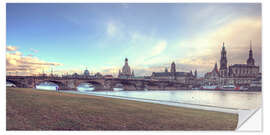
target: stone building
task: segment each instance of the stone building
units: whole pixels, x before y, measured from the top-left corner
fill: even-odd
[[[83,74],[85,77],[89,77],[90,75],[90,73],[87,68],[84,70],[84,74]]]
[[[195,71],[195,75],[193,75],[192,71],[190,72],[177,72],[176,70],[176,66],[174,62],[172,62],[170,71],[169,73],[167,68],[166,67],[164,72],[153,72],[151,78],[151,79],[160,80],[166,80],[175,81],[187,84],[193,84],[197,75],[197,71]]]
[[[103,78],[103,75],[101,73],[97,72],[94,76],[96,78]]]
[[[252,80],[250,86],[251,88],[255,89],[260,90],[262,86],[261,84],[262,82],[261,83],[262,79],[261,73],[259,73],[259,75],[255,78],[257,79]]]
[[[118,78],[129,79],[130,78],[134,78],[134,71],[131,72],[131,69],[129,65],[128,64],[128,60],[129,59],[125,58],[125,63],[122,69],[122,71],[119,70]]]
[[[213,70],[210,75],[210,73],[206,73],[205,76],[205,82],[211,84],[213,83],[216,84],[216,82],[212,82],[214,81],[208,78],[213,78],[217,79],[218,78],[217,76],[218,74],[219,78],[219,85],[224,85],[233,84],[239,86],[245,86],[249,87],[253,80],[254,80],[258,77],[259,73],[259,66],[257,66],[255,65],[255,61],[253,57],[252,45],[250,41],[250,43],[249,56],[246,62],[246,64],[236,64],[230,65],[228,68],[227,63],[226,50],[224,44],[223,42],[223,44],[221,52],[220,67],[218,72],[217,70],[217,75],[215,75],[213,74]],[[215,67],[216,69],[216,64]]]
[[[212,71],[205,74],[204,79],[204,83],[202,84],[207,85],[218,85],[220,80],[220,74],[218,70],[217,63],[216,63]]]
[[[227,69],[227,60],[225,47],[223,42],[222,52],[221,50],[220,68],[219,70],[220,72],[220,77],[225,78],[227,77],[228,70]]]

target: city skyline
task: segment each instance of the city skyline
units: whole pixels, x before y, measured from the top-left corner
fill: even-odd
[[[52,67],[55,73],[62,74],[75,72],[80,73],[87,67],[90,72],[99,72],[116,76],[123,65],[126,57],[129,59],[129,64],[134,71],[135,75],[151,75],[152,72],[162,71],[174,61],[178,71],[188,71],[197,69],[199,74],[203,74],[211,70],[214,64],[219,61],[222,44],[224,41],[228,54],[228,64],[241,63],[245,63],[248,57],[249,45],[250,40],[252,40],[252,47],[256,64],[261,67],[261,4],[254,3],[230,4],[202,4],[198,3],[160,4],[64,4],[15,4],[9,3],[7,7],[7,72],[18,72],[38,74],[44,70],[49,71]]]

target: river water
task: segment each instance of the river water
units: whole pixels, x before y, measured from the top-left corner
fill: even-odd
[[[86,94],[106,95],[115,96],[127,97],[132,98],[136,98],[154,100],[183,103],[190,104],[202,105],[220,107],[224,108],[245,109],[254,109],[260,107],[262,104],[262,99],[261,92],[249,92],[237,91],[239,92],[233,91],[215,91],[195,90],[181,90],[177,91],[105,91],[101,92],[87,91],[80,91]]]
[[[94,89],[90,87],[80,87],[76,88],[78,89],[77,93],[84,94],[90,94],[102,96],[110,96],[130,98],[144,99],[151,100],[157,100],[161,101],[181,103],[190,104],[202,105],[218,107],[226,108],[243,109],[255,109],[261,106],[262,104],[262,97],[261,92],[245,91],[226,91],[194,90],[190,90],[168,91],[117,91],[119,90],[113,91],[93,91]],[[52,86],[40,85],[35,88],[40,89],[55,90],[55,86]]]

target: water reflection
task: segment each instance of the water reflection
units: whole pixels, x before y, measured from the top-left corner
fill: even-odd
[[[81,84],[77,87],[78,92],[79,91],[82,92],[86,92],[95,90],[94,84],[93,86],[91,83],[83,83]]]
[[[186,103],[205,105],[215,106],[228,108],[249,109],[254,109],[260,106],[261,106],[261,92],[246,92],[224,91],[211,91],[189,90],[184,90],[186,91],[180,90],[182,91],[119,91],[97,92],[92,92],[92,93],[109,95],[114,96],[120,96],[134,98],[139,98],[157,100]]]
[[[37,88],[35,89],[46,90],[55,90],[58,88],[56,87],[60,87],[56,84],[51,82],[42,82],[44,83],[39,83],[41,84],[34,86]]]
[[[117,83],[113,89],[113,91],[123,91],[124,89],[124,85],[120,83]]]
[[[121,88],[113,88],[113,91],[123,91],[125,89]]]
[[[16,87],[16,85],[14,83],[7,81],[6,84],[7,87]]]

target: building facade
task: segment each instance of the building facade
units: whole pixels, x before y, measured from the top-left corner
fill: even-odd
[[[220,74],[218,70],[217,63],[216,63],[212,71],[205,74],[204,79],[204,83],[202,84],[207,85],[219,85],[220,79]]]
[[[122,69],[122,70],[123,71],[119,70],[118,78],[127,79],[134,78],[134,71],[131,72],[131,69],[129,65],[128,64],[128,60],[129,59],[125,58],[125,63]]]
[[[239,86],[244,86],[249,87],[252,82],[258,78],[259,72],[259,66],[257,66],[255,65],[255,61],[253,57],[252,45],[250,41],[250,46],[248,58],[246,62],[246,64],[235,64],[228,66],[227,65],[227,60],[226,51],[224,43],[223,44],[221,52],[220,65],[219,71],[215,70],[217,69],[217,65],[215,65],[214,71],[206,73],[204,79],[205,77],[205,83],[213,84],[217,84],[215,80],[219,80],[219,81],[218,85],[222,85],[220,86],[232,84]]]
[[[164,72],[153,72],[151,78],[151,79],[160,80],[166,80],[175,81],[186,84],[193,84],[195,80],[197,75],[197,71],[196,70],[194,76],[192,72],[193,71],[187,72],[177,72],[176,70],[176,66],[174,62],[172,62],[170,71],[170,73],[166,67]]]

